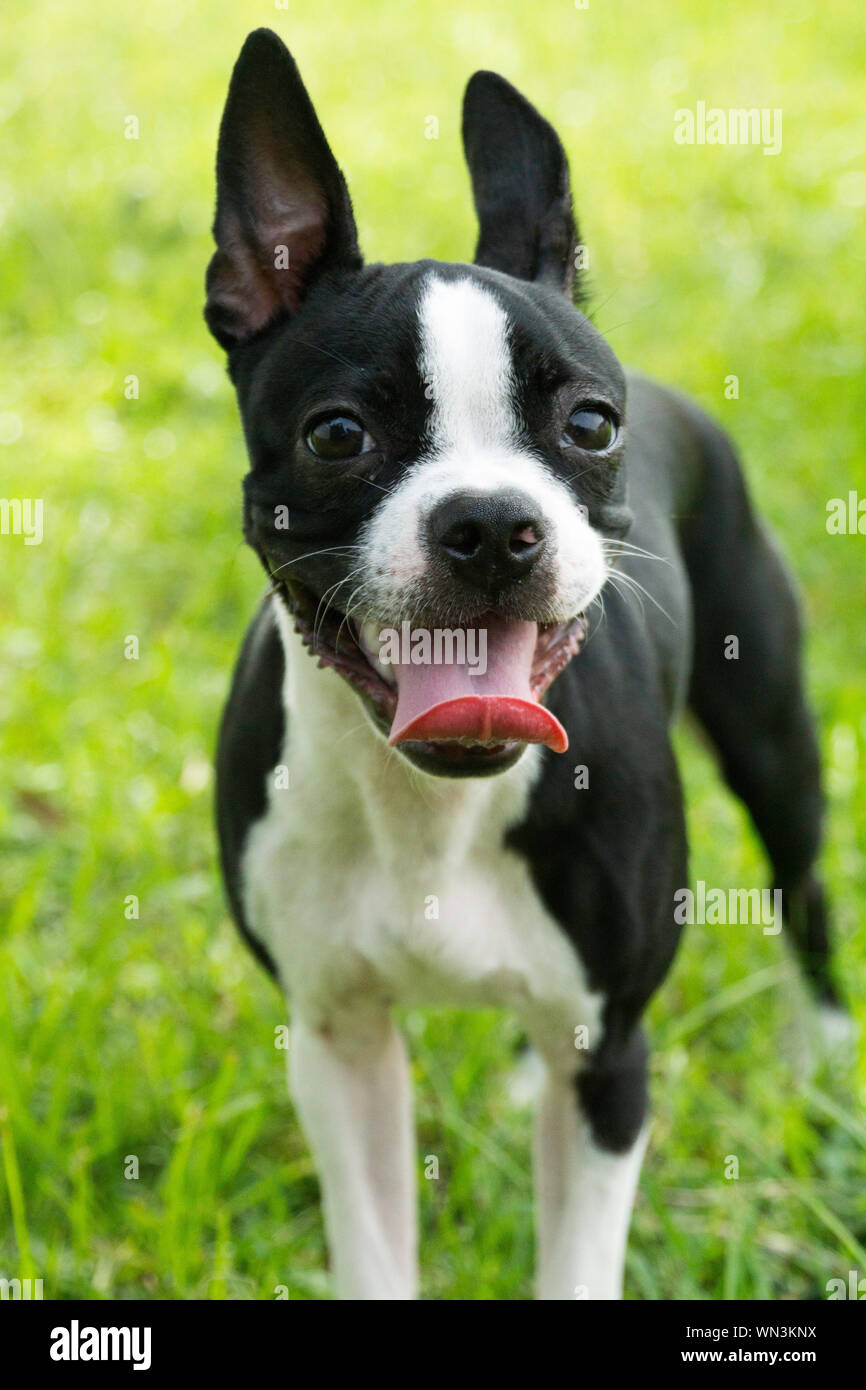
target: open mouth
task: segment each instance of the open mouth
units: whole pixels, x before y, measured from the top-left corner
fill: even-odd
[[[332,666],[362,695],[378,726],[390,741],[422,763],[447,761],[457,771],[496,770],[530,743],[544,744],[560,754],[568,749],[568,736],[557,718],[541,703],[545,691],[579,650],[587,633],[583,613],[569,622],[550,624],[507,618],[494,612],[482,613],[472,625],[439,629],[415,628],[405,622],[392,629],[373,623],[358,624],[332,609],[317,617],[318,600],[311,592],[292,582],[287,594],[298,634],[321,666]]]

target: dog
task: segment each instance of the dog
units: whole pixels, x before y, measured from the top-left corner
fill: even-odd
[[[353,1300],[417,1297],[416,1182],[409,1069],[394,1006],[500,1007],[512,1011],[545,1067],[534,1138],[538,1299],[620,1298],[627,1232],[647,1134],[647,1049],[640,1016],[671,965],[681,930],[673,902],[689,876],[682,796],[670,739],[671,723],[687,704],[715,746],[727,783],[744,802],[766,847],[787,924],[818,1003],[838,1015],[826,909],[815,867],[822,821],[819,756],[801,679],[799,610],[793,583],[752,506],[727,436],[688,400],[624,369],[583,311],[567,160],[554,129],[503,77],[480,70],[465,89],[462,132],[480,230],[474,263],[364,264],[348,191],[290,53],[271,30],[249,35],[233,72],[219,135],[214,253],[207,271],[205,321],[228,355],[251,465],[243,487],[243,531],[272,582],[243,642],[222,724],[217,757],[217,822],[227,897],[242,934],[291,999],[290,1086],[317,1164],[335,1294]]]

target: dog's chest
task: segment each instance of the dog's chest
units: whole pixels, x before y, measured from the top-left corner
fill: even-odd
[[[521,820],[537,770],[535,750],[530,750],[511,772],[497,779],[454,781],[425,778],[388,752],[365,724],[355,702],[329,711],[346,738],[321,739],[328,702],[343,706],[346,694],[332,672],[316,672],[316,688],[326,688],[328,700],[302,710],[297,695],[284,757],[290,785],[270,790],[268,812],[251,831],[244,859],[245,904],[251,927],[267,946],[296,1005],[321,1020],[364,999],[404,1005],[501,1006],[514,1009],[533,1032],[542,1031],[573,1049],[574,1027],[597,1023],[602,1000],[588,990],[581,964],[569,940],[538,900],[527,864],[502,843],[508,826]]]

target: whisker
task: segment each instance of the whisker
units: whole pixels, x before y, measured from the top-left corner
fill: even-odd
[[[575,473],[564,479],[564,482],[569,483],[600,467],[609,462],[605,459],[595,461],[582,470]]]
[[[356,725],[351,727],[343,732],[335,741],[333,746],[336,747],[348,737],[352,735],[356,734],[369,725],[369,721],[366,718]]]
[[[348,625],[351,615],[353,601],[358,594],[363,592],[365,585],[363,582],[352,591],[347,602],[344,615],[337,632],[336,639],[336,645],[338,645],[341,633],[344,625]]]
[[[372,480],[361,475],[346,475],[355,480],[361,481],[380,490],[387,496],[392,495],[396,488],[389,488],[379,484]]]
[[[636,306],[633,314],[627,319],[608,327],[603,327],[595,322],[595,326],[604,336],[608,336],[614,332],[637,321],[643,315],[656,309],[663,301],[663,296],[658,296],[657,298],[649,302]]]
[[[659,561],[672,567],[672,561],[667,557],[659,555],[624,540],[610,539],[603,539],[602,543],[605,554],[617,555],[626,557],[645,558]]]
[[[346,584],[356,575],[362,571],[364,565],[359,565],[326,589],[320,598],[313,624],[313,635],[314,639],[319,635],[331,605],[335,600],[336,594],[342,586]],[[321,607],[325,605],[323,613]]]
[[[284,562],[274,570],[271,571],[272,577],[278,574],[281,570],[301,561],[310,559],[320,555],[337,553],[360,552],[360,547],[356,545],[349,545],[347,546],[336,546],[324,548],[311,552],[306,553],[291,560]]]
[[[628,598],[632,594],[637,601],[642,619],[645,613],[645,608],[643,596],[636,590],[629,588],[627,584],[626,578],[622,573],[611,572],[609,579],[614,588]],[[623,581],[623,588],[619,589],[616,583],[617,579]]]
[[[322,346],[303,339],[295,339],[304,346],[321,353],[345,365],[362,372],[368,372],[368,368],[356,363],[345,357]]]
[[[606,608],[604,600],[604,589],[602,589],[589,604],[589,609],[592,609],[593,604],[598,604],[601,611],[601,615],[597,626],[591,626],[586,641],[586,646],[601,628],[604,622],[606,615]]]
[[[326,589],[320,596],[313,622],[312,630],[314,641],[320,634],[330,607],[337,593],[344,583],[348,581],[351,575],[342,577]]]
[[[619,580],[634,590],[639,590],[667,619],[675,628],[678,624],[667,611],[644,586],[632,576],[621,571],[612,570],[609,577],[613,581]]]

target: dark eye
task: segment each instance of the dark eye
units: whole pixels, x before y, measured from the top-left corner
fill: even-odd
[[[571,445],[587,451],[604,451],[611,447],[617,435],[617,424],[612,415],[604,408],[588,405],[576,408],[570,416],[563,433],[562,443],[567,446]]]
[[[374,441],[358,420],[348,414],[336,414],[320,418],[309,430],[305,436],[307,446],[314,455],[326,461],[336,461],[347,460],[360,455],[375,447]]]

